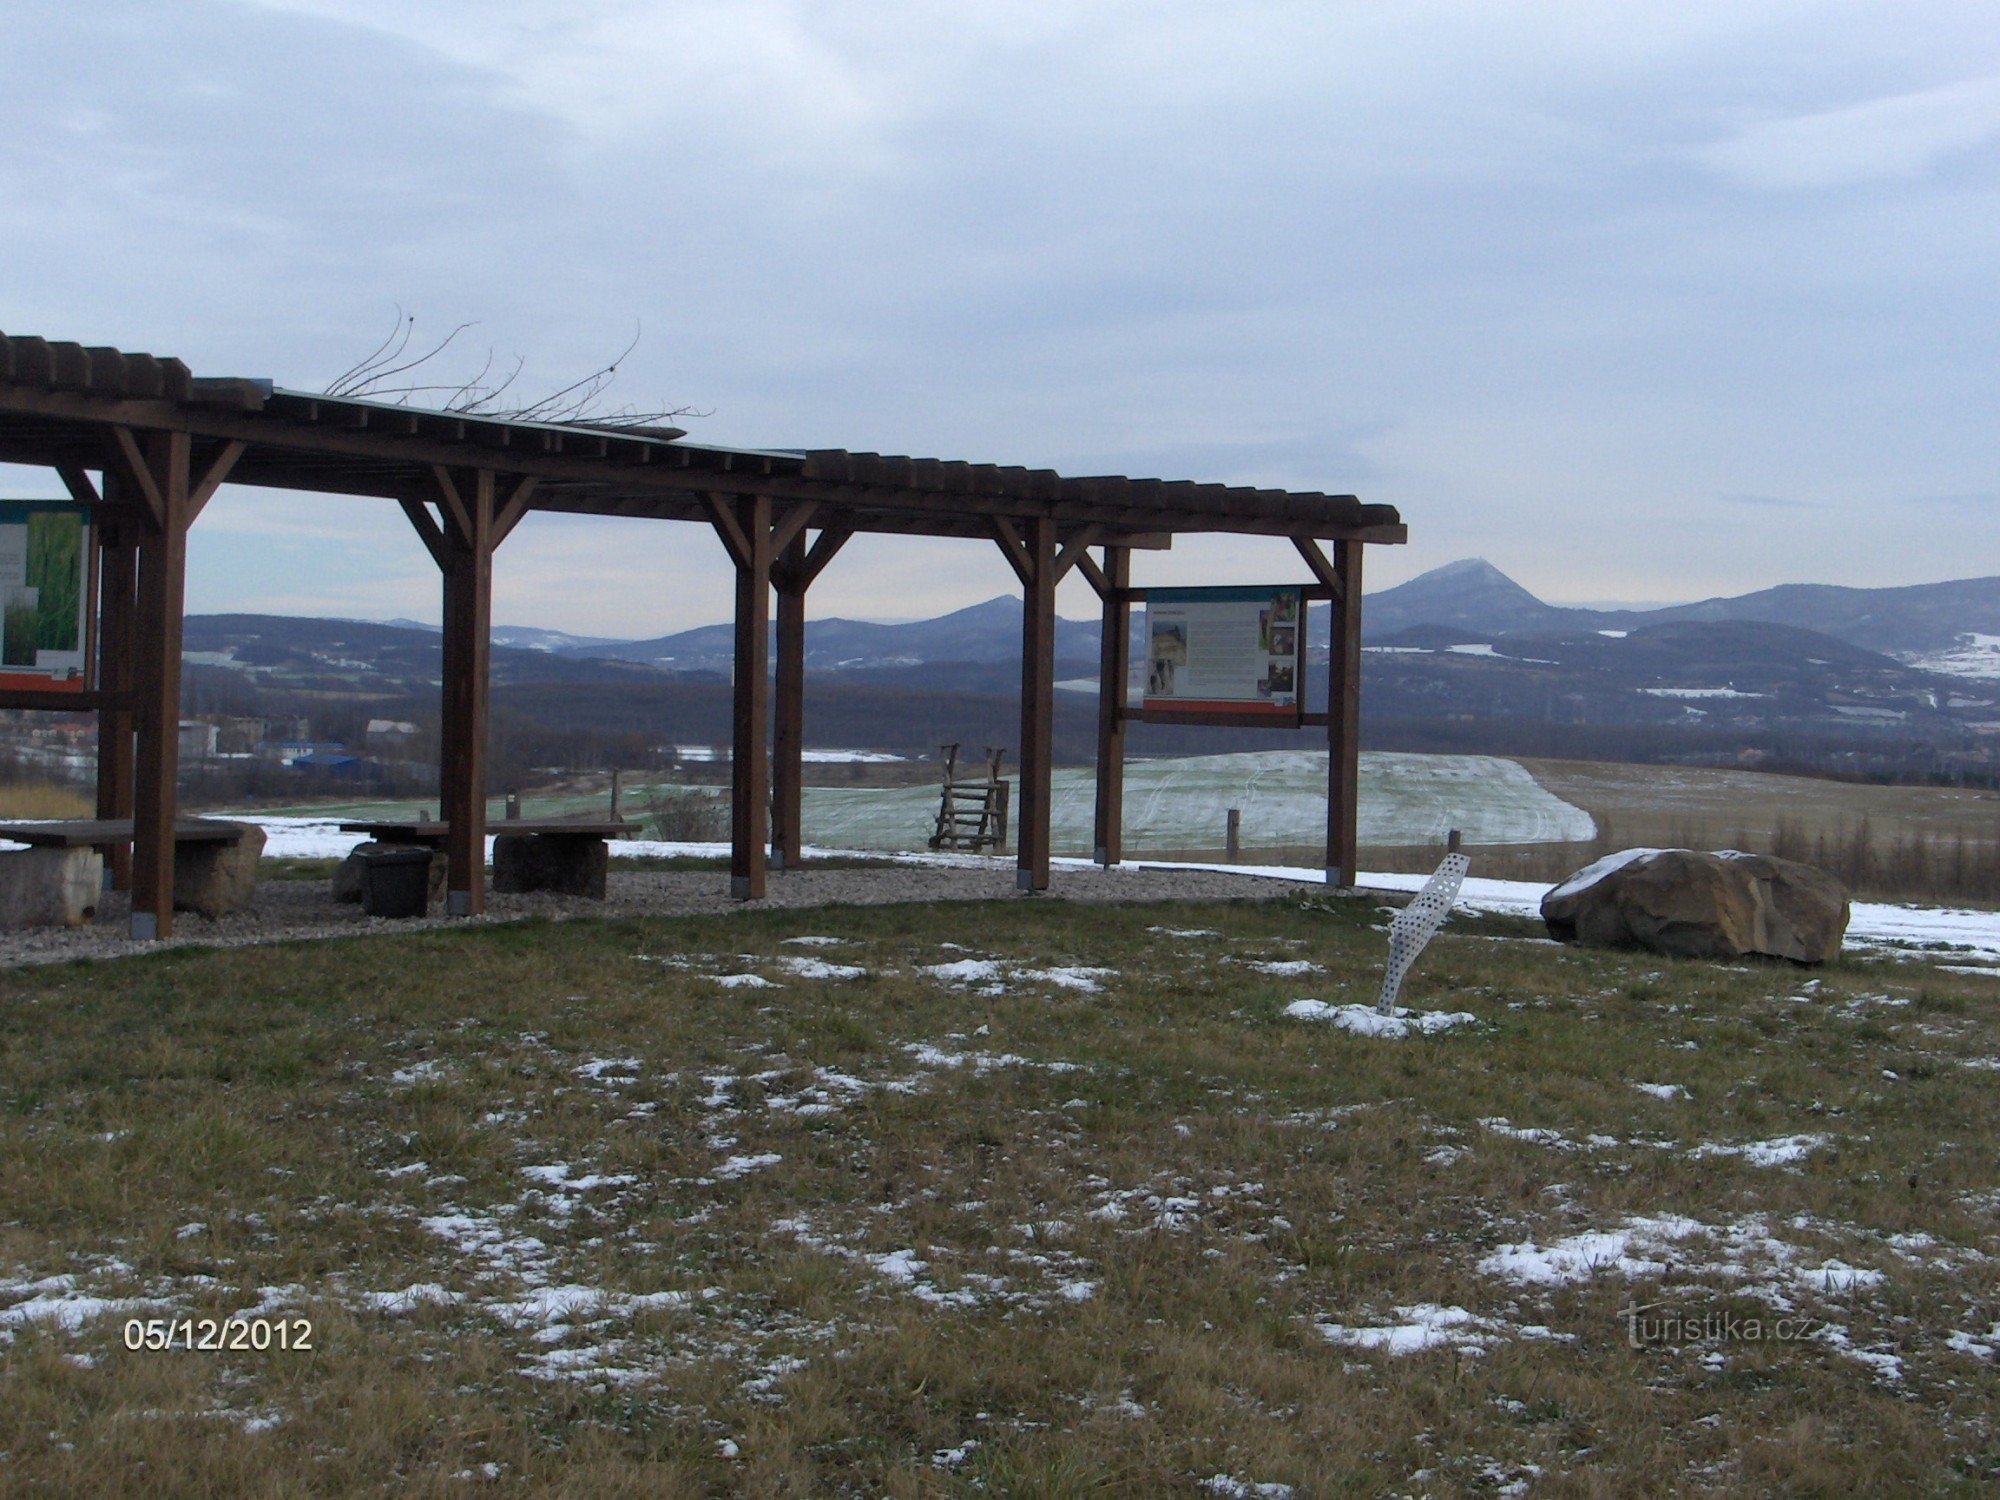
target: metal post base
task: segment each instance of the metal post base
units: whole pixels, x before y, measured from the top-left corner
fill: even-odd
[[[783,851],[773,846],[768,857],[767,867],[770,872],[781,873],[786,869]]]
[[[471,900],[469,891],[453,890],[447,892],[446,910],[448,915],[456,917],[470,916],[471,910]]]
[[[1026,869],[1017,869],[1017,890],[1026,893],[1034,893],[1034,871]]]
[[[731,895],[734,900],[746,900],[751,899],[751,882],[749,877],[739,876],[733,876],[731,880]]]
[[[130,917],[130,936],[132,940],[150,942],[158,939],[156,914],[149,912],[133,912]]]

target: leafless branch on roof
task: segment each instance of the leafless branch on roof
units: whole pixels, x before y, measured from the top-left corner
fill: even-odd
[[[523,403],[513,393],[525,367],[525,358],[517,355],[502,379],[491,380],[496,361],[490,346],[479,370],[463,381],[397,381],[401,377],[427,368],[475,323],[461,323],[423,353],[407,357],[414,337],[415,317],[398,306],[396,328],[368,355],[344,371],[325,390],[330,397],[379,400],[406,406],[425,396],[438,401],[438,409],[472,415],[559,425],[584,425],[639,429],[662,426],[676,419],[712,414],[691,406],[644,409],[628,404],[608,409],[603,401],[622,364],[638,345],[642,333],[636,323],[633,337],[611,362],[535,400]]]

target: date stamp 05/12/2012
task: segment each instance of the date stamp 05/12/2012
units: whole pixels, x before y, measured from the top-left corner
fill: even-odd
[[[123,1327],[123,1341],[127,1350],[161,1352],[177,1350],[196,1352],[312,1352],[313,1328],[309,1318],[256,1318],[127,1319]]]

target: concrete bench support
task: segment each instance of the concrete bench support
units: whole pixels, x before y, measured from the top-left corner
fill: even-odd
[[[258,865],[266,838],[263,828],[245,822],[224,825],[242,831],[234,841],[180,841],[175,844],[173,878],[174,908],[213,919],[249,908],[254,895]]]
[[[517,834],[499,833],[494,838],[493,890],[503,893],[546,891],[603,900],[606,894],[609,851],[605,838],[547,833]]]
[[[103,886],[103,858],[96,850],[86,847],[64,848],[43,847],[0,853],[0,927],[79,926],[93,919]]]

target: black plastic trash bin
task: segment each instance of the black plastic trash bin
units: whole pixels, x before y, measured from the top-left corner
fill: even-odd
[[[361,857],[361,881],[362,909],[366,915],[392,918],[419,918],[426,914],[432,851],[423,847],[402,847],[370,851]]]

